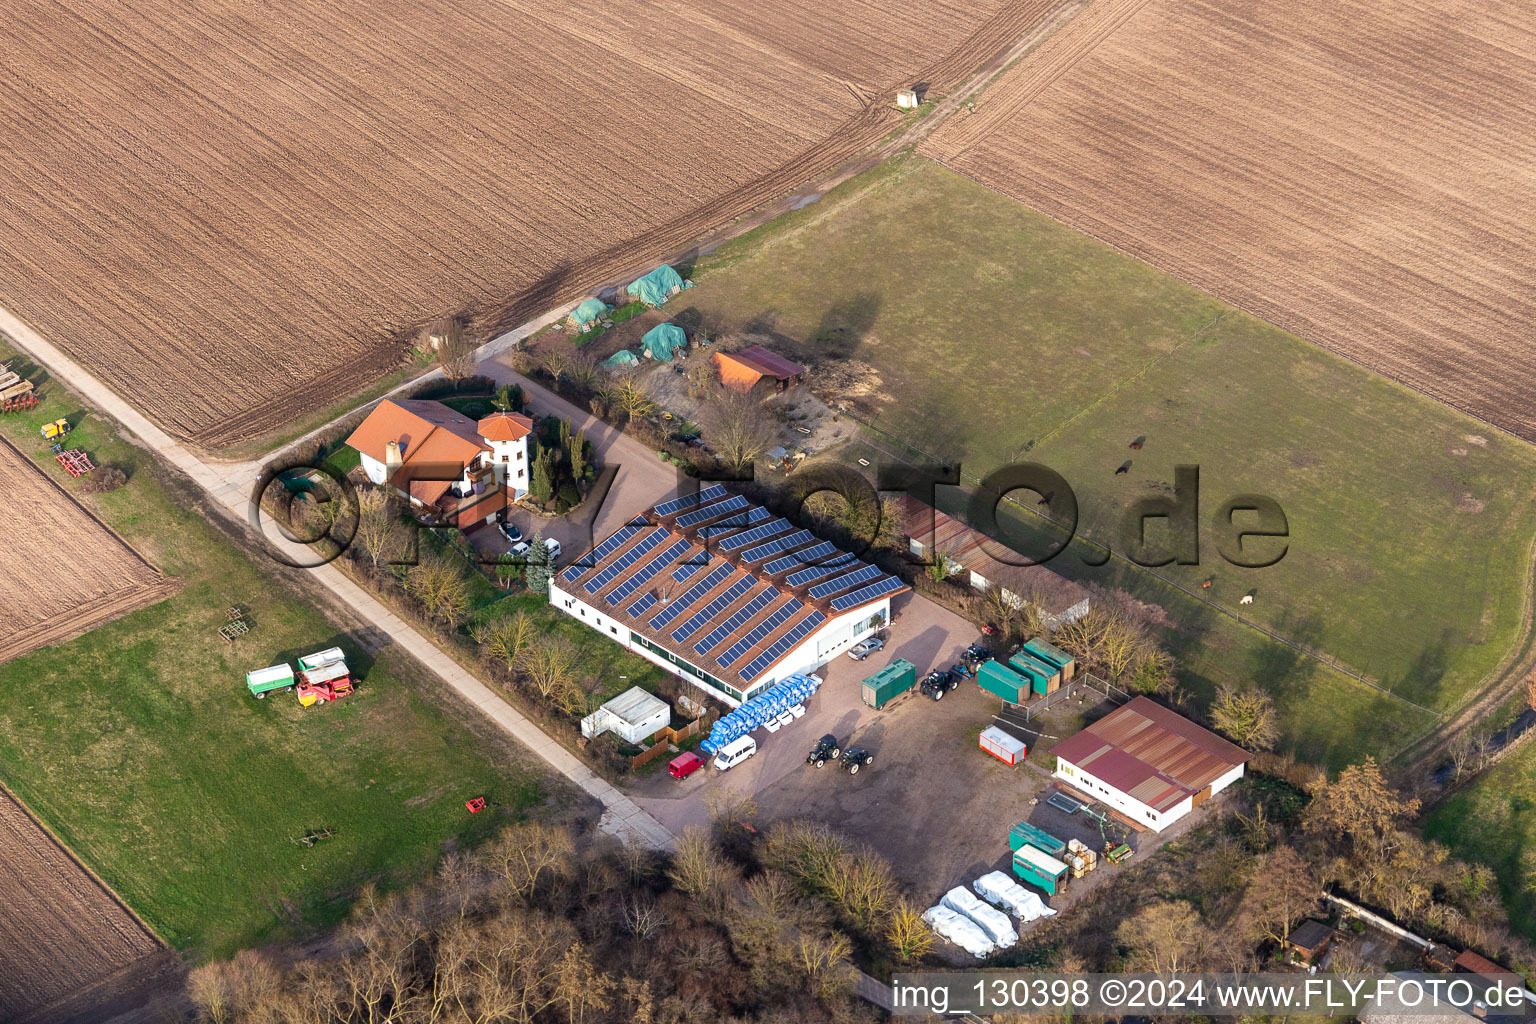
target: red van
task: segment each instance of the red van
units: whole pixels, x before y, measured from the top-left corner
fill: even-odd
[[[684,752],[669,762],[667,770],[669,775],[678,780],[684,779],[704,766],[704,761],[694,752]]]

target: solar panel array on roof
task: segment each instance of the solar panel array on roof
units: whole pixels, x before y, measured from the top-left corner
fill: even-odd
[[[562,576],[569,582],[575,580],[586,571],[597,567],[608,555],[617,550],[637,532],[649,525],[642,521],[627,523],[591,552],[585,561],[581,561],[569,567]]]
[[[716,597],[671,633],[674,642],[681,643],[724,609],[745,595],[757,582],[749,576],[738,581],[725,591]]]
[[[776,519],[720,542],[719,547],[724,550],[735,550],[761,541],[792,528],[791,524],[783,519]]]
[[[742,559],[747,562],[755,562],[806,543],[814,539],[814,535],[808,530],[803,529],[790,535],[773,539],[766,543],[749,549],[742,553]]]
[[[737,674],[745,681],[750,681],[758,674],[788,652],[825,621],[826,616],[817,609],[767,649],[762,652]]]
[[[853,593],[834,598],[830,606],[836,611],[844,611],[886,595],[904,589],[906,585],[897,577],[887,576],[880,580]]]
[[[659,528],[645,537],[584,584],[584,588],[588,594],[594,594],[613,581],[631,565],[659,545],[669,535],[666,530]]]
[[[655,506],[654,513],[658,516],[666,516],[675,514],[703,501],[708,501],[725,494],[725,489],[722,484],[716,483],[701,490]]]
[[[838,549],[830,542],[824,541],[805,550],[794,553],[767,563],[761,571],[771,575],[811,565],[819,559],[836,553]]]
[[[785,583],[794,587],[805,586],[816,579],[840,572],[846,572],[862,565],[851,554],[844,557],[830,559],[826,562],[800,570],[786,577]]]
[[[722,667],[728,667],[790,619],[804,607],[799,600],[790,600],[776,610],[766,619],[755,627],[724,652],[717,660]]]
[[[718,517],[739,509],[746,508],[749,504],[746,498],[739,495],[735,495],[726,500],[707,505],[681,516],[675,521],[675,525],[680,528],[686,528]]]
[[[635,618],[639,618],[658,602],[657,594],[648,591],[628,607],[627,614]]]
[[[701,655],[706,654],[752,618],[768,607],[779,595],[777,590],[771,587],[756,596],[722,623],[695,646],[695,651]]]
[[[680,582],[685,581],[707,565],[711,557],[708,552],[702,549],[694,549],[672,573],[673,578]]]
[[[673,601],[650,621],[651,628],[661,629],[688,607],[726,579],[736,570],[728,563],[717,567],[698,583],[692,586],[684,595]]]
[[[606,596],[605,601],[612,606],[617,605],[681,555],[690,546],[688,540],[678,539],[627,578],[622,583]]]
[[[877,567],[867,565],[855,572],[844,575],[811,588],[809,592],[812,598],[820,599],[873,579],[881,574]]]

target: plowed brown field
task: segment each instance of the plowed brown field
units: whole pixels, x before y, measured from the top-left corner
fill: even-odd
[[[4,789],[0,787],[0,908],[0,1021],[15,1021],[30,1012],[83,989],[105,976],[161,951],[156,938],[89,872],[66,851]]]
[[[177,588],[6,440],[0,438],[0,548],[7,574],[7,585],[0,588],[0,663],[42,646],[60,643],[170,595]]]
[[[966,174],[1313,341],[1530,440],[1536,440],[1536,219],[1536,6],[1511,0],[1291,0],[1098,0],[1013,70],[968,118],[951,120],[928,140],[926,151]]]
[[[259,435],[362,386],[400,361],[402,332],[444,312],[469,312],[483,331],[507,325],[643,264],[826,170],[880,139],[898,120],[886,103],[895,87],[915,80],[949,86],[1041,19],[1056,0],[789,0],[686,3],[681,0],[384,0],[369,4],[74,0],[17,0],[0,23],[0,300],[179,437],[213,448]]]

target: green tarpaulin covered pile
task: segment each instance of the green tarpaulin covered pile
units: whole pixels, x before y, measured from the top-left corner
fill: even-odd
[[[670,362],[675,352],[686,346],[686,336],[684,331],[676,325],[668,323],[659,325],[645,334],[642,339],[643,351],[652,358],[662,362]]]
[[[621,349],[602,362],[602,366],[609,369],[625,369],[637,365],[639,361],[635,354],[626,349]]]
[[[579,325],[591,323],[599,319],[611,311],[611,307],[596,298],[589,298],[577,306],[568,317],[574,324]]]
[[[654,307],[662,305],[673,295],[685,288],[692,287],[692,282],[685,282],[673,268],[667,265],[662,265],[646,275],[631,283],[627,290],[630,295]]]

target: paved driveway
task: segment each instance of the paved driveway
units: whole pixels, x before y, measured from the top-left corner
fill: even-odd
[[[785,780],[805,779],[830,792],[867,793],[884,788],[877,782],[901,757],[900,749],[922,735],[935,711],[947,711],[951,705],[982,703],[975,685],[963,685],[937,704],[915,692],[878,712],[861,701],[861,680],[899,656],[914,663],[920,678],[933,668],[951,665],[978,635],[973,623],[925,598],[908,593],[893,601],[893,622],[886,632],[887,647],[860,663],[841,655],[819,672],[826,681],[806,705],[807,715],[775,733],[759,730],[753,734],[760,750],[749,760],[724,774],[709,768],[680,783],[661,773],[631,784],[630,790],[640,804],[674,831],[708,822],[708,802],[714,792],[752,793],[767,808],[773,790]],[[805,756],[823,734],[833,733],[844,747],[852,742],[874,752],[875,764],[855,777],[828,767],[817,772],[805,765]],[[990,712],[974,706],[962,717],[990,719]]]
[[[564,565],[619,528],[632,515],[680,493],[685,484],[690,488],[697,485],[676,468],[660,461],[655,451],[512,370],[506,361],[511,353],[504,353],[480,363],[479,372],[500,384],[515,383],[523,389],[527,414],[535,418],[552,415],[570,420],[573,430],[580,430],[593,445],[597,461],[605,468],[591,496],[572,515],[542,519],[514,506],[510,513],[511,521],[529,538],[537,530],[560,542],[563,550],[559,565]],[[499,553],[511,546],[493,527],[481,527],[469,533],[470,540],[483,550]]]

